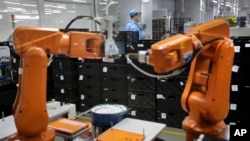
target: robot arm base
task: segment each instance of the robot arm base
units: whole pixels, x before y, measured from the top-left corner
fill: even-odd
[[[46,131],[42,132],[39,136],[31,136],[31,137],[19,135],[18,133],[14,134],[8,138],[8,141],[15,141],[19,140],[22,141],[20,140],[25,141],[54,141],[55,139],[55,130],[53,128],[47,127]]]
[[[182,125],[183,129],[187,132],[187,141],[192,141],[197,138],[200,134],[203,134],[219,138],[223,139],[227,137],[225,137],[226,128],[226,124],[222,121],[217,123],[203,122],[202,124],[198,123],[194,120],[193,120],[188,116],[183,120]]]

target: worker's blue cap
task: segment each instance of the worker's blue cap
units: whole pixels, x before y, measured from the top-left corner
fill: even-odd
[[[129,16],[132,16],[138,13],[142,13],[137,9],[133,9],[129,12]]]

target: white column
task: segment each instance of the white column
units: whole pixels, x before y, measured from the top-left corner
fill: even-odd
[[[37,2],[38,7],[39,21],[39,26],[41,27],[45,26],[45,17],[44,4],[44,0],[38,0],[38,4]]]

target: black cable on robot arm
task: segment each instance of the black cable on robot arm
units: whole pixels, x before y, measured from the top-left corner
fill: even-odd
[[[225,38],[221,37],[217,37],[219,38],[215,38],[210,40],[203,43],[202,46],[201,46],[197,49],[195,49],[195,45],[193,44],[192,48],[193,46],[193,52],[194,52],[192,56],[191,60],[182,67],[180,68],[186,68],[186,67],[191,65],[191,63],[197,54],[201,51],[204,46],[212,42],[214,42],[220,40],[225,40]]]
[[[85,18],[89,18],[87,19],[95,21],[97,24],[101,25],[102,24],[98,21],[94,19],[94,17],[89,16],[85,16],[81,15],[83,16],[78,16],[71,20],[67,25],[64,30],[65,33],[68,32],[69,28],[72,24],[73,23],[77,20]]]

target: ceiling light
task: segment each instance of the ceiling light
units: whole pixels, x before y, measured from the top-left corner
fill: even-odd
[[[61,10],[53,10],[53,13],[58,13],[56,14],[62,13]]]
[[[52,7],[52,5],[46,4],[43,6],[48,7]]]
[[[46,13],[47,12],[52,12],[52,10],[50,9],[44,9]]]
[[[39,19],[39,16],[35,16],[25,15],[15,15],[15,19],[18,20],[31,19]]]
[[[88,1],[84,0],[72,0],[75,2],[79,2],[86,3]]]
[[[0,19],[2,19],[2,15],[0,15]]]
[[[107,3],[105,2],[101,2],[98,4],[103,5],[107,5]]]
[[[57,8],[60,9],[66,9],[66,5],[57,5]]]
[[[8,10],[7,9],[0,11],[1,12],[5,12],[3,13],[10,12],[17,12],[14,10]]]
[[[20,3],[16,2],[4,1],[4,3],[9,4],[15,4],[20,5]]]
[[[22,6],[27,6],[36,7],[38,5],[26,4],[22,4]]]
[[[24,14],[29,15],[33,13],[29,12],[22,12],[22,14]]]
[[[15,7],[7,7],[7,10],[22,11],[26,11],[26,9]]]
[[[216,0],[211,1],[214,3],[218,3],[218,1]]]
[[[141,0],[143,4],[144,3],[150,3],[150,0]]]

